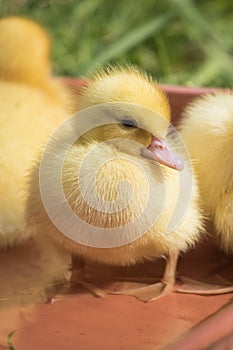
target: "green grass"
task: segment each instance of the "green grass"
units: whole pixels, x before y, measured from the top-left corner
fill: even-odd
[[[14,334],[16,331],[15,330],[11,332],[8,334],[8,344],[9,350],[15,350],[12,340],[12,338]]]
[[[15,14],[27,16],[38,21],[48,29],[53,39],[53,52],[54,72],[57,74],[75,76],[86,75],[89,70],[107,63],[133,63],[150,73],[161,82],[172,84],[211,86],[224,87],[233,87],[233,4],[232,0],[146,0],[142,1],[136,0],[39,0],[0,0],[0,16]]]

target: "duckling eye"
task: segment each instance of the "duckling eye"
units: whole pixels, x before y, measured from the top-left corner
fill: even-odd
[[[124,127],[131,128],[137,128],[137,124],[135,120],[131,119],[124,119],[122,120],[121,121],[121,122]]]

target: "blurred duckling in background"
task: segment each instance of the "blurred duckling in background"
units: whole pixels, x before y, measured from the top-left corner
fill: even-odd
[[[61,232],[50,219],[41,201],[39,185],[39,162],[30,175],[30,189],[26,214],[29,232],[33,231],[39,234],[45,234],[73,254],[77,280],[88,288],[92,286],[83,280],[80,271],[86,262],[97,262],[111,265],[128,266],[144,261],[162,257],[166,258],[166,266],[161,282],[144,287],[119,291],[120,294],[133,295],[144,301],[150,301],[165,295],[175,289],[176,268],[179,252],[184,252],[198,240],[202,226],[202,216],[199,207],[198,191],[195,178],[191,173],[191,167],[185,164],[184,169],[181,158],[171,149],[166,139],[170,118],[170,107],[166,96],[155,83],[135,69],[118,67],[107,69],[92,77],[88,85],[84,87],[81,96],[77,96],[79,110],[96,107],[97,109],[90,109],[100,123],[105,111],[107,116],[105,123],[85,132],[69,149],[64,160],[62,171],[62,184],[66,200],[73,212],[86,223],[83,230],[66,219],[64,203],[53,193],[55,200],[51,205],[56,217],[66,222],[68,231],[77,230],[71,238]],[[121,245],[98,247],[79,243],[79,238],[87,236],[89,226],[99,229],[117,228],[127,243]],[[192,178],[190,201],[179,223],[171,232],[167,232],[167,227],[178,201],[179,191],[187,192],[189,183],[182,186],[179,181],[180,171]],[[59,158],[56,146],[55,151],[51,156],[51,163],[46,169],[46,179],[52,179],[51,188],[56,181],[57,175],[54,171],[54,154]],[[129,225],[137,220],[137,227],[143,226],[142,234],[135,239],[134,229]],[[95,294],[101,295],[100,291],[93,286],[92,290]],[[127,195],[129,188],[133,189],[129,202]],[[132,228],[124,232],[120,229],[128,225]],[[100,114],[97,110],[101,104],[105,104]],[[152,220],[153,215],[157,215],[159,210],[158,220]],[[122,103],[127,103],[127,108],[122,107]],[[122,182],[127,184],[122,187],[118,185]],[[165,187],[166,196],[161,195]],[[61,138],[58,144],[66,142]],[[146,208],[149,201],[150,208]]]
[[[214,230],[213,234],[221,249],[225,251],[228,255],[233,255],[233,160],[232,156],[233,148],[233,94],[229,92],[219,92],[213,95],[207,95],[198,99],[188,106],[184,114],[180,127],[180,133],[190,153],[191,157],[195,162],[202,199],[205,206],[206,215],[210,220],[213,225]],[[206,285],[206,293],[213,294],[224,292],[233,291],[233,286],[218,288],[210,285]]]
[[[62,94],[62,90],[65,91],[64,86],[61,90],[61,85],[58,80],[51,77],[51,64],[50,59],[51,41],[47,31],[35,22],[26,18],[13,16],[9,17],[1,18],[0,23],[1,34],[0,39],[0,44],[2,49],[0,55],[0,79],[4,81],[23,84],[39,89],[44,92],[52,94],[56,98],[60,99]]]
[[[1,152],[0,161],[1,174],[0,181],[0,248],[14,245],[21,242],[29,236],[30,232],[25,230],[25,224],[23,215],[25,204],[25,196],[27,180],[27,172],[40,149],[57,124],[70,115],[68,108],[71,98],[70,94],[62,84],[52,77],[49,58],[50,42],[47,32],[37,24],[28,19],[15,17],[8,17],[0,20],[0,45],[1,49],[0,56],[0,148]]]
[[[0,166],[1,170],[0,183],[0,253],[1,263],[0,274],[2,282],[0,288],[0,300],[15,298],[23,293],[26,300],[28,293],[32,296],[51,285],[54,279],[62,279],[66,275],[70,258],[65,256],[64,252],[53,246],[43,242],[40,237],[33,236],[31,231],[26,230],[24,215],[27,193],[28,172],[42,147],[50,134],[59,123],[69,115],[69,105],[72,99],[68,90],[56,79],[51,76],[51,66],[49,58],[50,48],[50,40],[47,33],[40,25],[26,18],[12,17],[7,17],[0,20],[0,133]]]

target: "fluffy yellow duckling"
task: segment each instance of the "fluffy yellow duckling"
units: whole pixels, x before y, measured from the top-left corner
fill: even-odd
[[[166,257],[166,268],[161,282],[143,288],[124,291],[122,293],[136,296],[146,302],[162,296],[174,289],[176,268],[179,252],[185,251],[197,241],[201,227],[201,217],[198,201],[198,192],[195,180],[191,175],[191,167],[185,164],[183,171],[182,159],[170,148],[166,139],[170,117],[170,107],[165,94],[145,75],[132,68],[115,68],[97,74],[83,90],[78,100],[79,115],[67,128],[60,127],[61,134],[55,134],[42,158],[42,162],[35,167],[30,177],[30,190],[26,215],[29,229],[55,240],[73,254],[80,261],[98,262],[114,265],[130,265],[142,261],[162,257]],[[181,203],[183,197],[190,190],[188,204],[174,227],[168,232],[168,226],[177,204]],[[67,138],[75,129],[82,130],[80,138],[66,147]],[[61,175],[62,190],[60,198],[59,176]],[[89,119],[95,123],[85,130]],[[58,162],[62,165],[61,169],[57,166]],[[186,179],[192,179],[191,185]]]
[[[45,30],[35,23],[28,19],[15,17],[8,17],[0,20],[0,98],[0,149],[1,153],[0,160],[1,175],[0,180],[0,248],[10,246],[21,242],[31,234],[25,230],[24,212],[27,177],[27,172],[40,149],[57,124],[69,115],[68,106],[71,97],[65,87],[55,79],[51,77],[49,56],[50,40]]]
[[[26,18],[16,17],[6,17],[1,19],[0,24],[1,35],[0,40],[1,49],[0,60],[0,79],[8,81],[24,83],[28,85],[48,87],[48,79],[50,78],[51,70],[51,64],[49,59],[51,42],[47,32],[38,24]]]
[[[233,255],[233,164],[232,160],[233,140],[233,93],[219,92],[214,95],[206,95],[193,102],[185,111],[183,121],[180,126],[180,133],[187,146],[191,156],[195,161],[202,198],[206,212],[206,216],[210,219],[214,226],[214,235],[220,246],[226,253]],[[231,291],[233,287],[225,287],[211,291],[211,286],[209,286],[209,294]]]

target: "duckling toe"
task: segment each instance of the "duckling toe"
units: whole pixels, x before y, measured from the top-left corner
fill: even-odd
[[[127,295],[133,296],[142,301],[146,302],[150,302],[161,298],[173,291],[174,287],[174,283],[170,283],[166,284],[162,282],[158,282],[150,285],[143,286],[139,286],[139,284],[133,284],[129,282],[126,282],[121,284],[120,288],[110,294],[114,294]]]
[[[196,280],[190,279],[186,277],[181,276],[178,280],[182,282],[182,284],[176,288],[176,292],[183,293],[191,294],[206,295],[210,295],[223,294],[232,293],[233,291],[233,283],[222,278],[223,277],[217,276],[216,283],[207,283],[203,281]]]
[[[87,265],[85,261],[82,257],[73,255],[75,256],[72,256],[72,260],[71,275],[69,281],[69,289],[72,290],[77,286],[81,286],[82,287],[86,290],[90,292],[96,297],[101,297],[105,296],[105,292],[101,289],[99,288],[93,283],[88,279],[88,275],[85,271],[85,267],[86,269]]]
[[[94,284],[88,281],[83,278],[83,279],[76,280],[75,282],[71,282],[71,287],[73,287],[75,285],[80,285],[85,289],[95,296],[96,297],[103,297],[105,296],[105,292],[101,289],[99,288]]]

